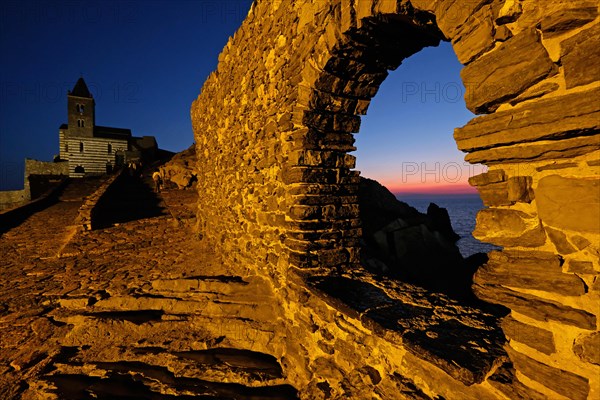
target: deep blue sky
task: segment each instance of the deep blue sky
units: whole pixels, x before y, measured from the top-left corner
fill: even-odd
[[[191,103],[197,96],[208,74],[216,68],[218,55],[247,14],[252,0],[124,1],[13,1],[0,2],[0,189],[14,189],[22,186],[23,161],[25,157],[49,161],[58,151],[58,126],[66,122],[66,93],[82,74],[96,100],[96,122],[100,125],[128,128],[137,136],[154,134],[161,148],[177,151],[187,148],[193,141],[189,112]],[[464,107],[459,76],[460,66],[448,44],[419,53],[408,60],[386,80],[373,102],[357,138],[358,169],[365,175],[381,180],[393,188],[405,178],[408,183],[420,177],[421,171],[414,171],[415,166],[436,170],[435,162],[462,162],[463,155],[457,151],[452,138],[452,129],[465,123],[472,116]],[[438,175],[456,175],[440,166]],[[430,181],[437,179],[434,172],[424,176]]]

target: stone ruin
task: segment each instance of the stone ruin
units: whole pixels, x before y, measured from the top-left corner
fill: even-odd
[[[274,346],[291,381],[316,397],[343,393],[343,383],[362,381],[371,393],[413,398],[557,398],[590,399],[600,397],[600,178],[600,22],[597,1],[485,0],[256,0],[244,22],[220,54],[218,67],[208,78],[191,108],[199,173],[198,236],[222,253],[228,262],[240,265],[271,282],[281,308],[289,343]],[[338,291],[343,288],[360,294],[365,303],[395,289],[400,296],[404,289],[391,281],[370,292],[358,283],[371,280],[367,273],[360,276],[361,226],[357,194],[360,177],[351,152],[360,120],[387,74],[409,56],[443,41],[451,42],[461,64],[467,108],[479,115],[453,133],[459,149],[467,153],[466,161],[488,165],[489,172],[472,178],[487,208],[477,214],[476,238],[502,247],[475,273],[473,289],[479,298],[511,309],[501,324],[503,334],[497,341],[502,348],[482,370],[473,366],[482,356],[476,352],[460,369],[461,362],[417,355],[436,354],[435,341],[428,344],[389,332],[385,324],[400,320],[405,309],[391,310],[380,319]],[[426,335],[434,337],[441,332],[430,329]]]

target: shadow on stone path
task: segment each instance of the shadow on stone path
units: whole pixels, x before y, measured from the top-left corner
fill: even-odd
[[[151,181],[147,178],[133,177],[125,173],[119,176],[113,184],[105,193],[97,205],[97,211],[95,215],[95,226],[99,228],[105,228],[116,224],[165,215],[168,213],[160,195],[154,192]]]

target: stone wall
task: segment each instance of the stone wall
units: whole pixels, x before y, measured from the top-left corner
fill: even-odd
[[[68,162],[47,162],[30,159],[25,159],[24,184],[24,188],[20,190],[6,191],[0,191],[0,210],[17,207],[39,197],[57,185],[64,177],[68,176]]]
[[[478,213],[476,237],[505,249],[490,255],[490,262],[477,273],[475,291],[481,298],[510,307],[512,311],[502,324],[510,345],[506,349],[517,371],[518,384],[549,397],[594,398],[600,394],[599,326],[600,216],[600,102],[600,68],[598,3],[593,1],[481,0],[463,1],[439,0],[366,0],[256,1],[245,21],[220,54],[217,70],[209,76],[191,109],[198,161],[199,182],[198,233],[229,259],[271,279],[284,307],[290,300],[289,273],[325,274],[331,271],[350,271],[359,265],[358,171],[354,171],[353,134],[359,130],[360,119],[390,69],[395,69],[403,59],[442,40],[451,41],[458,58],[465,66],[461,74],[465,86],[467,108],[480,115],[454,133],[459,148],[468,153],[465,160],[490,166],[490,172],[472,179],[488,208]],[[291,325],[303,325],[290,314]]]
[[[125,169],[121,169],[119,172],[104,178],[104,180],[96,190],[85,199],[78,211],[78,214],[75,221],[77,228],[89,231],[90,230],[96,229],[99,224],[97,213],[98,213],[98,206],[105,194],[116,180],[121,179],[125,176]]]
[[[29,199],[33,199],[37,198],[55,186],[59,182],[69,175],[68,162],[63,161],[59,162],[47,162],[30,159],[25,159],[25,176],[24,191],[28,192]]]
[[[64,162],[48,162],[31,159],[25,159],[25,175],[49,175],[64,176],[68,176],[68,163]]]
[[[4,210],[10,208],[16,207],[25,203],[29,200],[29,192],[23,189],[20,190],[0,191],[0,210]]]

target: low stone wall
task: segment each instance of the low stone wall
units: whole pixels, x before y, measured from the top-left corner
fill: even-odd
[[[20,206],[29,201],[29,192],[24,189],[19,190],[5,191],[0,191],[0,211]]]
[[[11,227],[21,222],[30,215],[47,207],[57,200],[59,195],[68,183],[68,178],[65,177],[61,182],[52,188],[52,189],[36,199],[31,201],[26,201],[25,203],[18,206],[0,211],[0,234],[6,231]]]
[[[497,325],[497,317],[472,307],[461,305],[443,295],[432,293],[413,285],[382,279],[359,270],[351,274],[333,277],[329,276],[292,275],[287,286],[276,289],[286,321],[293,321],[287,326],[286,337],[295,339],[287,341],[282,363],[292,382],[302,389],[303,398],[312,399],[342,398],[365,399],[376,395],[383,399],[401,398],[491,399],[510,397],[494,383],[499,369],[508,359],[502,348],[504,342],[501,329]]]
[[[107,178],[98,188],[95,192],[87,197],[86,198],[83,204],[80,208],[74,225],[81,226],[84,230],[92,230],[96,228],[97,221],[95,215],[98,203],[101,201],[102,197],[113,183],[118,179],[124,176],[126,170],[122,168],[119,172]]]
[[[30,200],[35,199],[43,195],[65,177],[68,177],[68,162],[64,161],[60,162],[47,162],[30,159],[25,159],[24,182],[24,188],[20,190],[6,191],[0,191],[0,210],[8,209],[22,205]]]
[[[32,174],[37,175],[59,175],[68,176],[68,161],[48,162],[31,159],[25,159],[25,175],[27,176]]]

